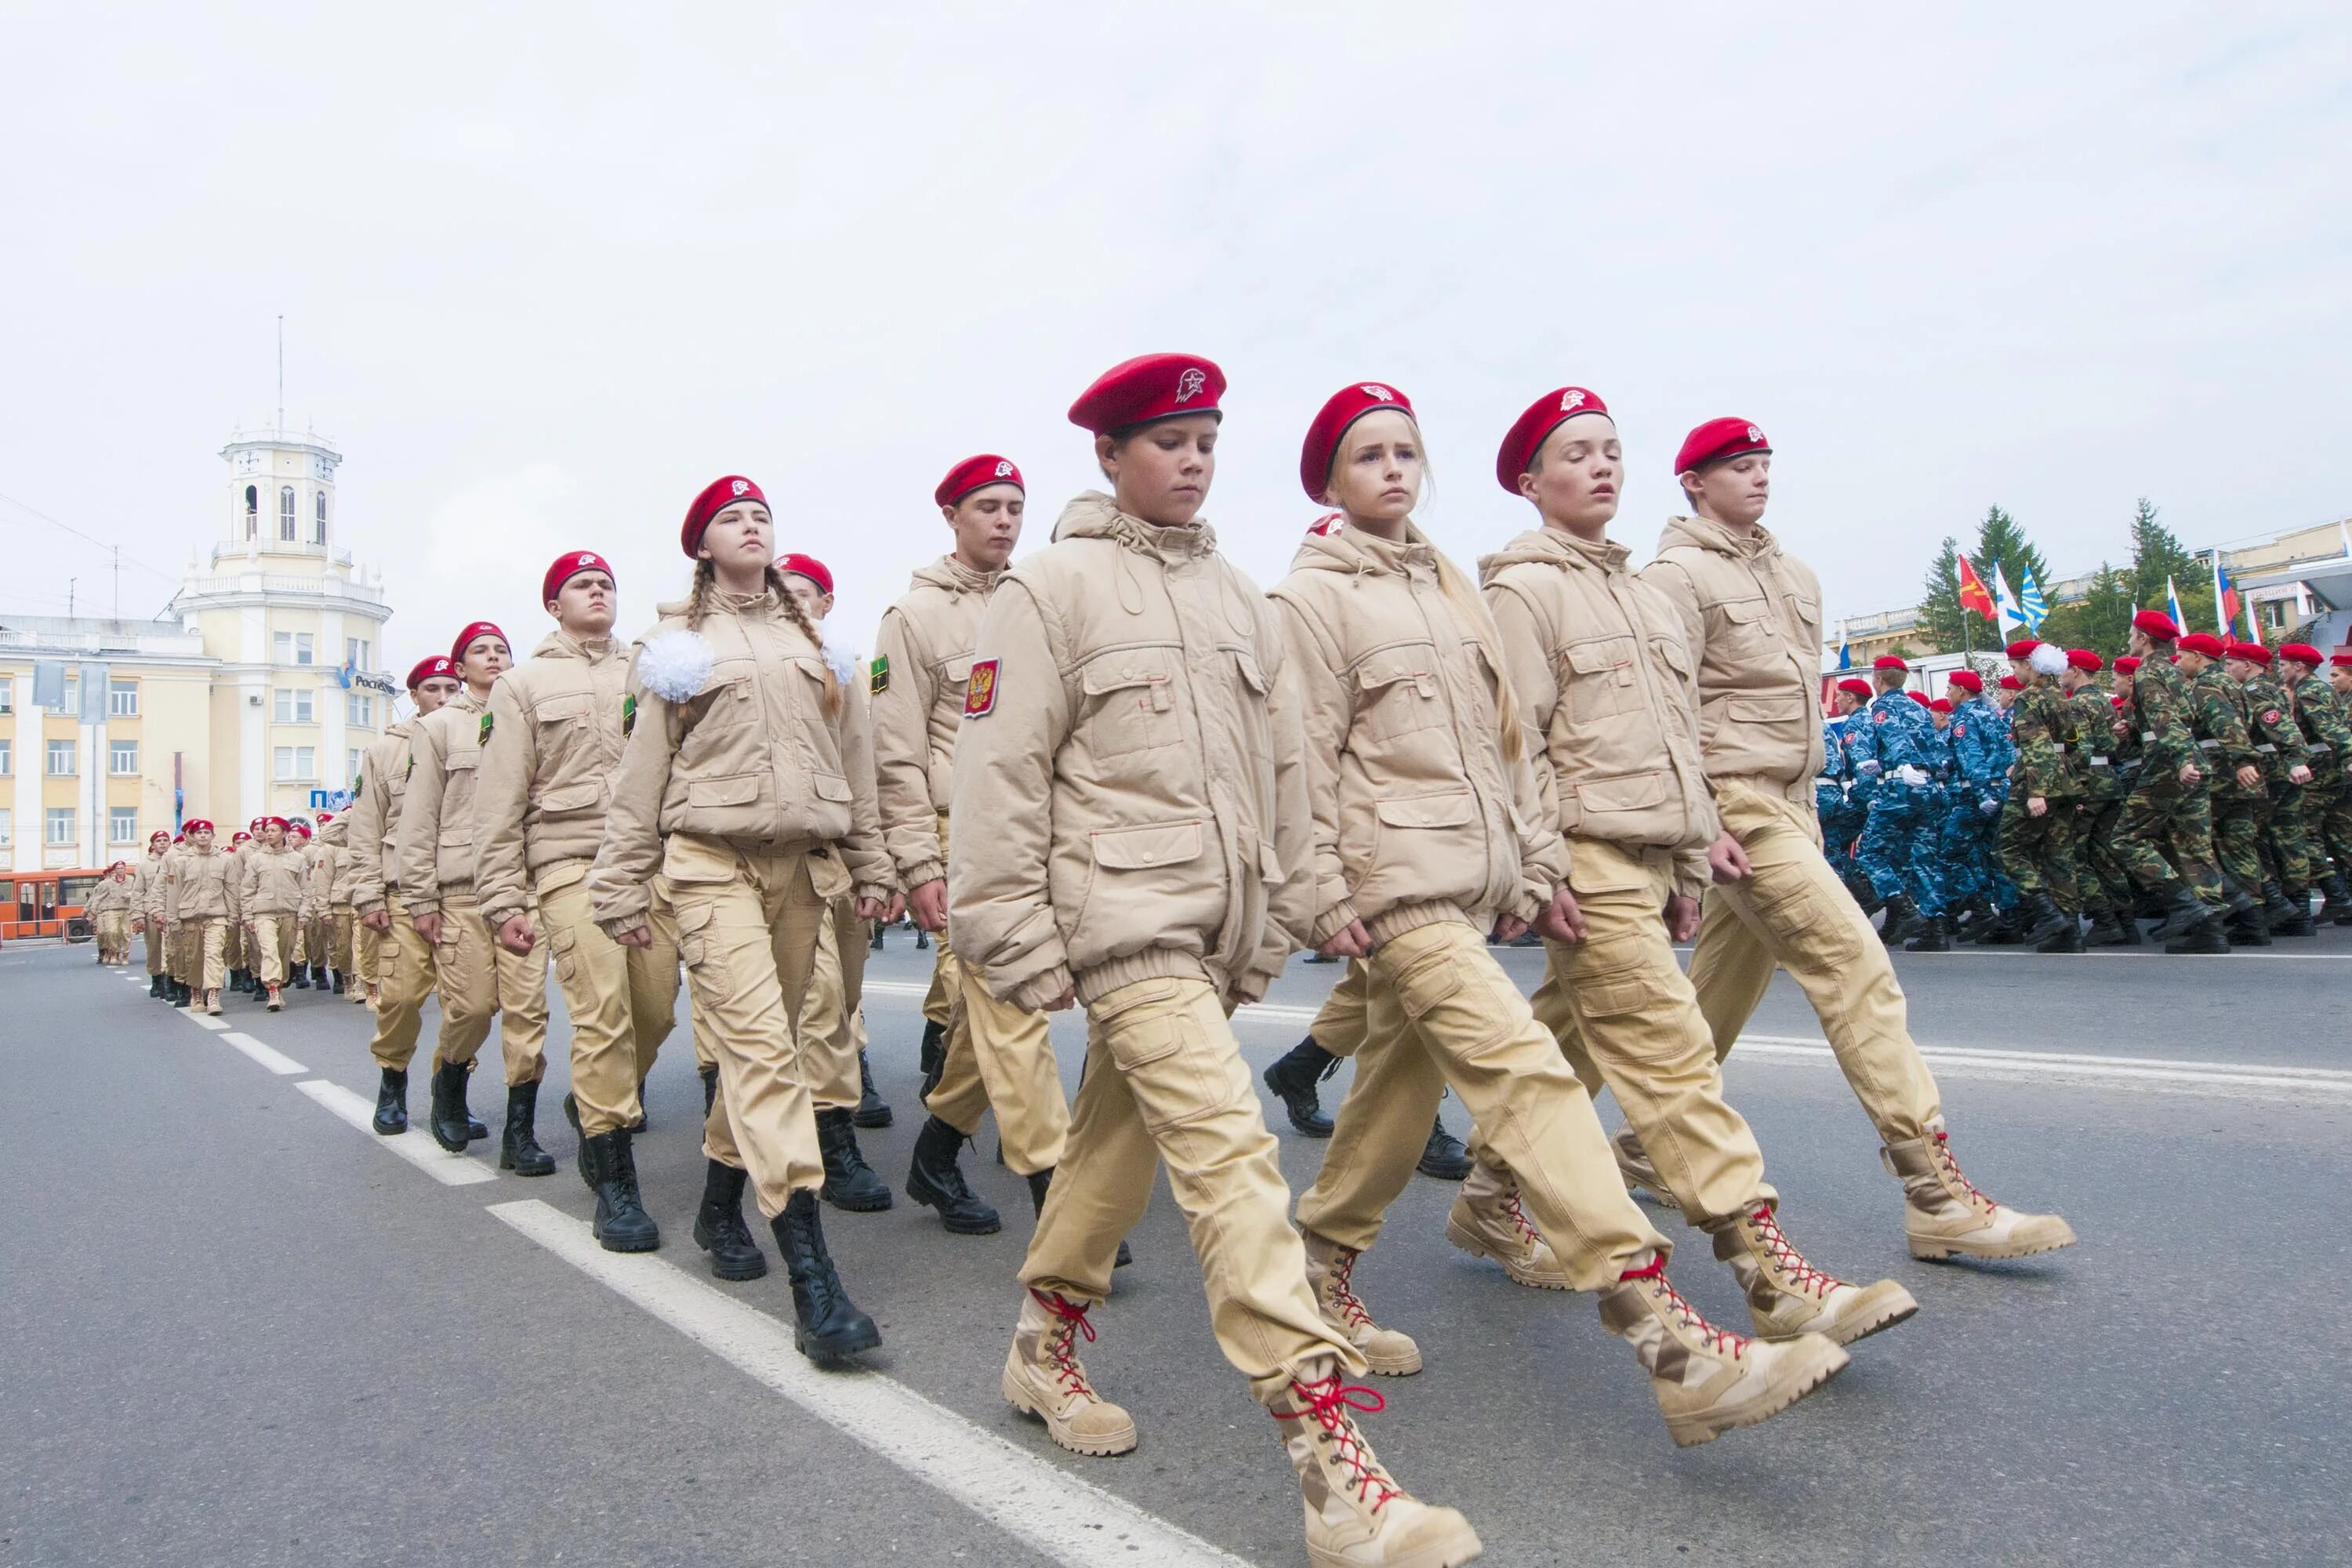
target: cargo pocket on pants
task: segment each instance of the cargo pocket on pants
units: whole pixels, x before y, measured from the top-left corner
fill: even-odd
[[[1839,968],[1859,957],[1864,950],[1853,926],[1863,923],[1830,900],[1811,876],[1800,871],[1777,878],[1770,886],[1758,886],[1750,896],[1759,920],[1776,944],[1793,955],[1821,968]],[[1851,906],[1857,917],[1860,906]]]
[[[1209,1071],[1209,1046],[1192,1014],[1177,1001],[1181,986],[1171,980],[1140,983],[1129,988],[1111,1015],[1097,1019],[1097,1030],[1112,1064],[1120,1071],[1142,1124],[1156,1138],[1224,1110],[1228,1075]]]
[[[543,914],[541,924],[547,924],[558,984],[568,993],[575,985],[578,959],[576,936],[571,929],[563,925],[547,921]]]
[[[1573,952],[1572,966],[1568,976],[1570,994],[1580,1021],[1603,1028],[1649,1009],[1659,993],[1643,954],[1643,938],[1629,933],[1580,943]],[[1655,1032],[1637,1032],[1611,1028],[1611,1042],[1633,1055],[1645,1057],[1654,1053],[1643,1048],[1655,1042]]]

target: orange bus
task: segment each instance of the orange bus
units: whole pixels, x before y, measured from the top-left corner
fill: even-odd
[[[61,937],[69,942],[88,942],[95,936],[94,921],[83,914],[89,889],[106,874],[103,870],[66,869],[0,874],[0,944],[11,940]]]

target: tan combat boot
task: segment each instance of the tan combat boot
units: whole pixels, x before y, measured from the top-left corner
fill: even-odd
[[[1316,1568],[1455,1568],[1480,1556],[1483,1546],[1475,1531],[1456,1510],[1424,1504],[1406,1494],[1370,1449],[1353,1418],[1356,1412],[1374,1413],[1384,1407],[1382,1396],[1369,1389],[1345,1384],[1336,1373],[1316,1380],[1293,1382],[1286,1400],[1271,1409],[1300,1482],[1308,1557]]]
[[[1677,1447],[1706,1443],[1728,1430],[1761,1423],[1814,1390],[1849,1363],[1848,1352],[1817,1333],[1779,1342],[1748,1339],[1711,1326],[1666,1280],[1662,1256],[1642,1269],[1630,1270],[1599,1297],[1603,1325],[1634,1347]]]
[[[1475,1257],[1489,1258],[1500,1263],[1512,1281],[1532,1288],[1566,1290],[1573,1288],[1566,1268],[1522,1210],[1517,1186],[1508,1174],[1482,1157],[1474,1160],[1472,1172],[1464,1181],[1449,1213],[1445,1234],[1454,1245]]]
[[[1905,1321],[1917,1310],[1917,1302],[1901,1284],[1885,1279],[1866,1287],[1846,1282],[1811,1265],[1785,1237],[1771,1208],[1760,1205],[1751,1213],[1714,1229],[1716,1257],[1728,1265],[1745,1293],[1758,1337],[1773,1342],[1816,1332],[1843,1346]]]
[[[1126,1410],[1099,1397],[1092,1389],[1074,1346],[1078,1334],[1090,1342],[1097,1337],[1087,1317],[1087,1308],[1058,1294],[1032,1289],[1027,1294],[1001,1380],[1001,1394],[1017,1409],[1041,1418],[1055,1443],[1086,1456],[1111,1456],[1133,1451],[1138,1441],[1135,1425]]]
[[[1307,1280],[1324,1321],[1364,1354],[1369,1372],[1382,1375],[1410,1375],[1422,1370],[1422,1359],[1416,1343],[1408,1334],[1377,1326],[1351,1287],[1352,1269],[1360,1256],[1359,1249],[1344,1247],[1309,1230],[1304,1234]]]
[[[1928,1125],[1928,1137],[1885,1144],[1881,1154],[1886,1168],[1902,1181],[1906,1194],[1906,1231],[1910,1253],[1916,1258],[1937,1260],[1958,1255],[1983,1258],[2018,1258],[2073,1246],[2077,1237],[2063,1217],[2018,1211],[1991,1200],[1966,1179],[1950,1151],[1941,1118]]]
[[[1622,1125],[1611,1142],[1621,1176],[1632,1195],[1647,1198],[1667,1210],[1680,1213],[1679,1202],[1655,1168],[1631,1123]]]

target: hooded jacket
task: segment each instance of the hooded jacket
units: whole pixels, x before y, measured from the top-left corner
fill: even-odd
[[[1462,603],[1445,592],[1436,550],[1410,522],[1401,542],[1347,528],[1307,536],[1286,579],[1272,590],[1297,677],[1315,827],[1316,920],[1308,940],[1318,944],[1360,918],[1376,942],[1437,921],[1463,921],[1483,929],[1506,911],[1530,921],[1567,876],[1567,853],[1526,751],[1507,761],[1498,740],[1498,634],[1474,594]]]
[[[1668,521],[1656,558],[1639,574],[1643,581],[1664,593],[1680,612],[1696,668],[1704,763],[1711,780],[1739,778],[1765,781],[1776,794],[1810,797],[1811,781],[1824,763],[1816,695],[1821,660],[1821,593],[1815,574],[1759,526],[1742,535],[1709,519],[1684,516]]]
[[[416,721],[410,738],[410,772],[395,835],[395,875],[404,907],[412,917],[438,910],[445,898],[469,894],[474,868],[473,800],[485,731],[486,703],[468,684],[441,708]]]
[[[1209,526],[1159,527],[1119,512],[1109,496],[1087,491],[1064,509],[1052,546],[1007,573],[984,616],[952,778],[950,918],[957,950],[996,997],[1037,1009],[1072,985],[1087,1003],[1123,984],[1157,976],[1202,977],[1228,997],[1255,998],[1313,925],[1312,825],[1296,692],[1273,603],[1218,552]]]
[[[306,909],[305,889],[310,872],[309,859],[302,850],[290,845],[273,850],[260,846],[257,845],[239,857],[239,903],[245,918],[290,917],[301,914]]]
[[[349,906],[352,900],[353,859],[348,846],[349,816],[347,813],[335,816],[318,828],[312,848],[312,901],[317,911]]]
[[[949,555],[916,573],[908,592],[883,616],[869,681],[874,724],[877,799],[885,841],[904,886],[911,889],[946,874],[937,820],[949,811],[954,752],[980,627],[989,599],[1004,574],[982,573]]]
[[[526,661],[504,673],[490,689],[488,738],[483,742],[474,796],[475,896],[492,928],[527,909],[531,891],[565,886],[584,877],[600,847],[609,807],[611,778],[618,766],[636,710],[628,690],[630,654],[609,637],[583,639],[559,629],[545,637]]]
[[[348,837],[352,858],[350,900],[357,915],[365,916],[384,906],[388,889],[394,882],[397,829],[410,774],[410,746],[415,718],[392,723],[364,758],[354,805],[345,819],[351,824]]]
[[[215,847],[202,851],[185,846],[177,857],[166,856],[166,917],[171,922],[204,919],[231,919],[236,910],[233,890],[234,857]]]

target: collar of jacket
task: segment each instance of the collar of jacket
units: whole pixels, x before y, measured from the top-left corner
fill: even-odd
[[[487,703],[486,699],[476,695],[470,684],[464,684],[456,695],[445,706],[465,711],[478,713],[486,710]]]
[[[937,587],[953,593],[986,593],[1002,578],[1003,571],[985,572],[963,563],[950,552],[914,574],[911,585]]]
[[[1066,504],[1052,532],[1054,542],[1080,538],[1107,538],[1130,550],[1169,563],[1195,559],[1213,553],[1217,544],[1213,528],[1204,521],[1172,527],[1151,524],[1121,512],[1111,496],[1092,490],[1082,493]]]
[[[602,637],[585,638],[576,637],[560,627],[550,632],[532,651],[532,658],[577,658],[594,663],[611,656],[614,650],[614,640],[608,635]]]
[[[1719,521],[1697,516],[1678,515],[1669,519],[1659,546],[1661,552],[1676,544],[1685,544],[1738,559],[1751,559],[1779,552],[1778,541],[1759,523],[1744,532],[1734,531]]]
[[[1361,575],[1422,575],[1434,579],[1436,568],[1433,545],[1411,520],[1406,521],[1403,538],[1392,541],[1352,527],[1338,529],[1328,534],[1311,533],[1305,538],[1292,563],[1292,570],[1312,569]]]
[[[1591,542],[1560,530],[1540,525],[1511,540],[1500,550],[1482,558],[1478,563],[1482,583],[1490,583],[1496,573],[1511,565],[1532,563],[1568,568],[1591,567],[1605,571],[1623,571],[1630,558],[1630,549],[1620,542],[1606,537]]]

